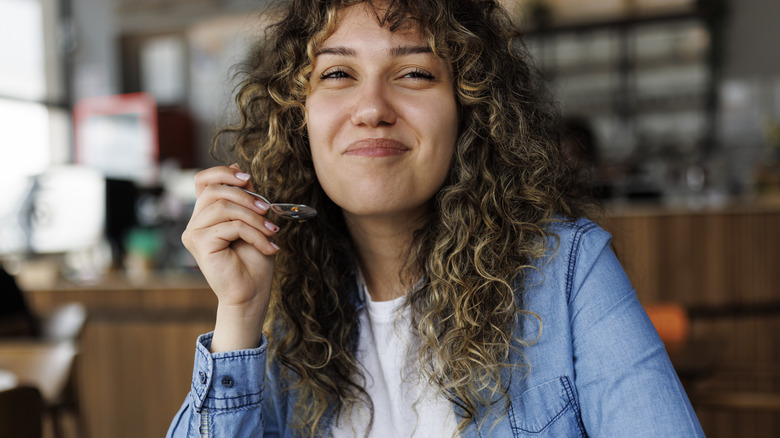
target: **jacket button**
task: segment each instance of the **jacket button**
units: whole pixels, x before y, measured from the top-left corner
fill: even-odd
[[[200,383],[202,384],[206,384],[207,378],[207,377],[205,373],[201,371],[200,373],[199,371],[199,375]]]
[[[233,379],[229,376],[224,376],[221,381],[222,386],[228,388],[229,388],[233,387],[234,383]]]

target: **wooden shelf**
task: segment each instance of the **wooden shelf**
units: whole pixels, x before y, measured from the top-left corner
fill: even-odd
[[[616,17],[609,17],[600,19],[577,22],[559,23],[544,27],[535,26],[524,31],[526,36],[535,36],[542,35],[546,36],[564,33],[568,33],[591,32],[595,30],[611,29],[616,30],[661,23],[677,22],[702,19],[702,15],[699,11],[692,9],[687,10],[677,10],[666,12],[656,13],[638,14],[630,16]]]

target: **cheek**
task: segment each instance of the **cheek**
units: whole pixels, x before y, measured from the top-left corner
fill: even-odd
[[[344,118],[343,111],[336,103],[327,103],[320,99],[310,99],[306,105],[306,127],[312,151],[317,148],[326,147],[333,141],[339,127],[343,122]]]
[[[459,131],[459,120],[456,102],[450,102],[441,113],[444,116],[440,119],[438,136],[441,140],[440,147],[442,151],[441,154],[446,155],[446,160],[447,164],[446,168],[448,169],[455,150]]]
[[[458,105],[453,93],[442,91],[438,96],[431,98],[420,105],[420,110],[417,115],[419,123],[423,123],[428,127],[428,131],[433,133],[442,141],[453,141],[457,136],[459,128],[459,116]]]
[[[329,137],[327,129],[327,125],[323,125],[321,120],[310,120],[307,124],[309,147],[316,176],[322,187],[327,190],[329,183],[328,175],[332,174],[335,163],[331,163],[331,157],[329,153],[330,145]]]
[[[322,128],[321,111],[317,111],[317,104],[313,101],[308,101],[306,104],[306,129],[310,143],[317,143],[321,135]]]
[[[316,169],[321,161],[328,136],[327,121],[323,119],[322,111],[318,111],[315,106],[313,112],[311,106],[307,105],[307,110],[306,127],[311,155]]]
[[[315,172],[318,180],[323,184],[323,176],[330,174],[328,170],[331,166],[328,162],[328,155],[324,149],[323,142],[311,135],[313,130],[309,130],[309,147]]]
[[[440,157],[437,161],[441,163],[438,176],[442,185],[446,179],[452,164],[452,160],[455,152],[459,129],[459,120],[456,107],[453,102],[453,105],[448,112],[449,116],[445,117],[441,125],[439,134],[441,139],[438,153]]]
[[[308,136],[309,146],[316,177],[326,194],[331,197],[336,180],[335,176],[340,174],[336,171],[337,165],[331,153],[333,149],[339,124],[338,119],[339,115],[337,106],[332,102],[325,102],[315,96],[310,96],[306,104],[306,128]]]

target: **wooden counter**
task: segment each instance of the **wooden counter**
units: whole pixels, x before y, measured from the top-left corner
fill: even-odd
[[[202,278],[194,277],[177,278],[164,278],[141,285],[131,284],[120,278],[107,279],[100,284],[85,286],[66,284],[27,292],[31,305],[37,312],[46,313],[60,305],[71,302],[81,302],[87,307],[89,316],[83,339],[79,368],[79,377],[82,407],[90,437],[163,437],[174,415],[186,396],[190,385],[196,336],[213,329],[217,300]]]
[[[30,341],[2,340],[0,344],[0,370],[12,373],[16,380],[15,384],[35,386],[48,403],[55,402],[66,386],[76,352],[75,346],[68,342],[56,343],[49,343]]]

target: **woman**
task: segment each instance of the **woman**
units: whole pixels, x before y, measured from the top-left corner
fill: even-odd
[[[215,331],[199,338],[192,390],[169,430],[169,436],[631,436],[698,436],[702,432],[665,352],[609,246],[609,235],[582,217],[584,211],[558,155],[555,109],[547,103],[505,14],[493,1],[408,0],[396,1],[294,0],[257,55],[236,97],[242,121],[222,134],[232,134],[238,164],[201,171],[196,178],[198,200],[183,239],[219,299]],[[231,185],[265,193],[269,199],[305,203],[320,211],[316,219],[303,223],[272,223],[266,204]]]

